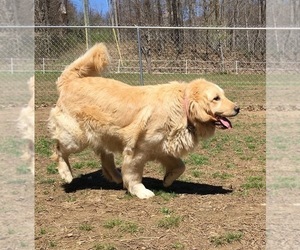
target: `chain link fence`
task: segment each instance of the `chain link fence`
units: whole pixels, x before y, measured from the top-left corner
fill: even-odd
[[[257,28],[214,28],[130,27],[102,27],[92,26],[88,27],[80,26],[55,26],[47,27],[41,26],[35,28],[35,58],[36,82],[36,101],[37,105],[54,103],[57,97],[56,95],[55,82],[61,71],[71,62],[82,54],[90,47],[97,42],[105,42],[109,50],[112,60],[106,76],[114,78],[133,85],[156,84],[166,83],[173,80],[188,82],[193,79],[201,77],[229,87],[239,84],[245,93],[250,88],[260,88],[259,95],[264,96],[264,91],[266,60],[266,30]]]
[[[261,102],[256,105],[263,106],[265,99],[265,80],[266,70],[273,72],[291,72],[299,70],[299,55],[294,52],[297,45],[299,30],[295,29],[254,28],[186,27],[151,27],[67,26],[35,26],[35,41],[30,34],[32,29],[21,27],[2,28],[1,37],[1,47],[0,68],[3,92],[10,99],[1,98],[1,105],[10,105],[26,103],[28,99],[26,82],[35,71],[36,79],[35,97],[37,105],[51,105],[55,103],[57,96],[55,81],[65,67],[97,42],[105,42],[109,50],[112,60],[111,65],[105,75],[132,85],[161,84],[174,80],[187,82],[196,78],[205,78],[214,82],[231,91],[239,91],[238,102],[248,106],[254,103],[249,93],[260,97]],[[14,92],[13,99],[8,92]],[[9,40],[4,34],[10,33]],[[33,49],[35,57],[32,61]],[[15,84],[10,84],[12,78]],[[20,95],[16,94],[21,91]]]
[[[10,27],[1,26],[0,29],[0,107],[15,106],[22,106],[27,104],[32,94],[29,92],[27,83],[30,77],[34,75],[34,28]]]

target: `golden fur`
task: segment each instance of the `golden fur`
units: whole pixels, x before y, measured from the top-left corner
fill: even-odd
[[[68,182],[72,181],[72,174],[68,158],[71,153],[79,152],[88,146],[92,148],[102,161],[102,170],[106,178],[117,183],[123,183],[130,193],[141,198],[148,198],[154,195],[152,191],[146,189],[142,183],[142,178],[144,165],[147,161],[156,160],[162,163],[165,168],[164,186],[168,186],[184,172],[185,166],[180,157],[194,149],[200,138],[206,138],[213,135],[219,117],[234,116],[239,112],[238,107],[224,96],[223,90],[215,84],[199,79],[186,83],[172,82],[167,84],[151,86],[131,86],[116,80],[96,76],[102,72],[109,63],[109,55],[104,44],[95,45],[81,57],[67,67],[57,81],[59,96],[56,107],[51,110],[49,121],[49,127],[53,137],[57,142],[57,148],[58,170],[63,179]],[[121,175],[115,166],[113,153],[122,153],[124,158],[121,171]]]
[[[31,96],[31,98],[27,106],[27,107],[22,108],[18,120],[18,127],[22,135],[22,137],[27,143],[26,147],[22,156],[22,157],[29,165],[30,170],[34,175],[34,77],[31,77],[29,81],[28,80],[28,85]]]

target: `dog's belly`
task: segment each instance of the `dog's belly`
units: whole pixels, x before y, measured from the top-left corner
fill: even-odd
[[[116,153],[123,153],[125,149],[133,152],[137,152],[149,155],[162,154],[162,147],[164,139],[164,133],[154,133],[154,134],[149,131],[143,131],[145,132],[138,135],[130,135],[121,133],[122,130],[110,127],[111,128],[103,127],[96,130],[90,131],[92,130],[86,131],[86,135],[89,144],[92,148],[97,149],[104,149],[111,152]]]

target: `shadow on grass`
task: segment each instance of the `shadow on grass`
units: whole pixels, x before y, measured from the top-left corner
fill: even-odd
[[[166,192],[174,193],[179,194],[189,194],[206,195],[225,194],[233,192],[229,189],[225,189],[221,186],[217,186],[206,184],[202,184],[183,181],[178,180],[174,182],[171,186],[167,188],[163,187],[162,179],[160,180],[148,177],[143,177],[143,183],[148,189],[157,191],[162,190]],[[117,190],[122,189],[122,184],[118,184],[108,181],[103,177],[101,169],[97,171],[74,178],[70,184],[63,184],[62,186],[67,193],[75,192],[79,190],[90,189]]]

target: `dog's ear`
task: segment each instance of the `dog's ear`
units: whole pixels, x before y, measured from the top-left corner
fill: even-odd
[[[189,118],[191,121],[192,122],[200,122],[204,123],[205,122],[214,121],[214,118],[210,115],[210,111],[208,105],[205,105],[205,101],[198,102],[194,100],[191,100],[189,104],[189,111],[188,109],[189,114]]]

